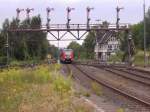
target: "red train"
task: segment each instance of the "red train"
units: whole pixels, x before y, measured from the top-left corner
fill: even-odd
[[[72,49],[62,49],[60,52],[60,61],[63,63],[72,63],[74,59],[74,54]]]

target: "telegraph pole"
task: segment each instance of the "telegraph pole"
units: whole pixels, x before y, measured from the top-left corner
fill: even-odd
[[[143,9],[144,23],[144,67],[148,66],[147,65],[147,61],[146,50],[146,43],[147,45],[146,40],[146,23],[145,10],[145,0],[143,0]]]

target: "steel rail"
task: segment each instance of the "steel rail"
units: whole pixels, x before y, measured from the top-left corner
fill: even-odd
[[[77,80],[78,80],[78,76],[77,78],[72,74],[71,73],[71,70],[68,64],[66,65],[67,71],[70,75],[71,74],[72,79],[73,78]]]
[[[142,84],[144,84],[148,86],[150,86],[150,78],[147,79],[147,77],[142,76],[139,74],[132,73],[128,71],[124,71],[123,69],[118,69],[111,66],[105,65],[101,65],[87,64],[82,64],[80,65],[92,66],[100,69],[103,68],[103,70],[110,72],[114,74],[125,78],[128,79],[138,82]],[[127,73],[128,75],[128,76],[123,74],[124,73]],[[122,73],[118,73],[118,72],[122,72]],[[115,70],[117,71],[114,71]]]
[[[143,73],[144,73],[150,76],[150,71],[143,70],[136,68],[130,68],[128,67],[127,69],[140,72]]]
[[[133,69],[130,69],[126,68],[128,69],[124,69],[114,68],[113,66],[113,69],[124,72],[130,74],[131,74],[138,77],[144,78],[150,80],[150,73],[143,73],[142,71],[134,70],[133,72]],[[136,72],[136,73],[135,74],[135,72]]]
[[[75,65],[73,65],[74,67],[78,69],[78,70],[89,78],[104,86],[115,91],[120,94],[127,97],[139,102],[145,105],[150,107],[150,100],[146,99],[143,99],[131,94],[130,94],[126,91],[121,90],[109,84],[104,81],[100,80],[98,80],[98,78],[92,76],[94,75],[89,75],[89,74],[82,70],[80,69],[82,68],[80,68]]]
[[[150,86],[150,80],[144,79],[145,78],[141,79],[140,77],[140,80],[138,75],[134,76],[134,74],[132,77],[131,73],[129,73],[122,71],[111,68],[104,68],[104,70],[105,70],[112,73],[125,78],[138,82],[142,84]],[[131,76],[128,76],[124,74],[123,73],[127,73],[129,75]],[[118,72],[122,72],[122,73],[118,73]],[[115,70],[117,71],[114,71]],[[136,78],[135,79],[135,77],[136,77]]]
[[[134,71],[138,73],[133,73],[133,71],[126,71],[129,70],[127,69],[132,70],[132,68],[129,68],[125,66],[124,65],[122,69],[122,66],[121,69],[117,68],[115,67],[117,66],[110,65],[106,65],[92,64],[80,64],[82,65],[91,66],[101,69],[102,68],[107,71],[122,77],[135,81],[146,85],[150,86],[150,75],[147,74],[150,74],[150,72],[146,71],[144,72],[146,72],[145,75],[142,73],[144,71],[138,71],[138,69],[134,69],[133,67],[133,70],[136,70]],[[124,73],[128,74],[128,76],[123,74]],[[122,72],[123,73],[118,73],[118,72]],[[115,70],[117,71],[114,71]]]

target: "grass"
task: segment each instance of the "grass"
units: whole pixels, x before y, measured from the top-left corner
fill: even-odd
[[[35,60],[37,59],[33,60],[20,61],[12,59],[12,60],[9,61],[9,65],[13,65],[11,66],[15,65],[13,66],[19,65],[23,65],[28,64],[26,65],[31,64],[42,63],[44,61],[42,60]]]
[[[52,112],[67,112],[65,111],[72,112],[91,112],[89,110],[85,105],[81,105],[74,101],[76,98],[74,93],[72,89],[72,83],[70,78],[64,78],[58,71],[60,70],[61,66],[57,64],[53,65],[49,65],[51,66],[46,65],[42,65],[38,66],[35,68],[24,68],[26,69],[16,68],[6,69],[0,72],[0,112],[32,112],[36,111],[37,112],[43,112],[47,111]]]
[[[116,112],[125,112],[123,108],[119,108]]]
[[[139,50],[136,54],[135,56],[134,63],[136,65],[140,66],[144,66],[144,51]],[[148,59],[147,64],[150,64],[150,59]],[[147,52],[148,55],[150,55],[150,52]]]
[[[137,66],[144,66],[144,51],[141,50],[137,50],[135,56],[131,59],[133,60],[133,64]],[[109,62],[111,63],[116,62],[122,62],[123,54],[123,52],[119,52],[115,55],[113,55],[109,58]],[[150,52],[147,52],[147,55],[149,55],[149,59],[146,60],[148,60],[147,63],[148,64],[150,65]]]
[[[93,91],[96,95],[101,96],[103,93],[102,88],[98,83],[94,82],[91,83],[92,93]]]

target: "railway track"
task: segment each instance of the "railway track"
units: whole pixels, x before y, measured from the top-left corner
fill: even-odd
[[[95,76],[88,73],[84,71],[76,65],[72,65],[77,69],[83,74],[90,79],[104,86],[105,87],[106,87],[118,93],[119,94],[120,94],[131,99],[136,101],[149,107],[150,107],[150,97],[143,96],[142,98],[142,96],[138,96],[138,95],[130,91],[122,89],[118,87],[112,85],[103,80],[101,80],[96,77]]]
[[[97,68],[102,69],[106,71],[110,72],[116,75],[129,79],[140,83],[145,85],[150,86],[150,72],[148,71],[146,71],[134,68],[130,68],[126,66],[117,66],[113,65],[115,66],[110,65],[106,65],[92,64],[82,64],[80,65],[92,66]]]
[[[146,85],[150,86],[150,77],[147,76],[149,75],[146,76],[143,74],[136,71],[130,71],[127,69],[112,68],[104,68],[104,70],[105,70],[112,73],[126,78],[132,80],[143,84]]]
[[[122,71],[128,73],[135,75],[139,77],[146,78],[150,79],[150,71],[146,71],[141,69],[138,69],[133,67],[129,67],[125,66],[121,68],[118,66],[110,66],[111,68]]]
[[[67,67],[68,74],[71,74],[73,79],[75,79],[77,81],[81,82],[80,76],[79,78],[77,74],[76,76],[75,74],[71,72],[71,68],[70,65],[66,64],[66,69]]]

